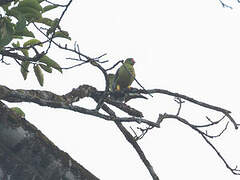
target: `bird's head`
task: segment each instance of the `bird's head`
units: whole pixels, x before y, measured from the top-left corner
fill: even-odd
[[[133,65],[135,64],[135,62],[133,58],[128,58],[125,60],[125,64],[126,63]]]

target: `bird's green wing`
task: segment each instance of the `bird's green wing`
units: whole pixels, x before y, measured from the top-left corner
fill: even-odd
[[[128,74],[124,75],[128,78],[126,78],[127,84],[127,86],[130,86],[134,80],[135,76],[135,71],[133,65],[129,64],[126,64],[125,67],[126,67],[125,70],[127,72],[124,72]]]
[[[120,67],[115,74],[112,88],[114,90],[116,90],[117,84],[119,77],[119,72],[121,67]]]
[[[115,75],[114,82],[114,90],[116,90],[118,85],[120,86],[120,89],[128,88],[132,83],[134,79],[135,75],[135,71],[134,70],[133,65],[132,65],[128,63],[124,63],[117,71]]]
[[[112,91],[113,90],[113,86],[115,75],[113,74],[108,74],[109,86],[109,90]]]

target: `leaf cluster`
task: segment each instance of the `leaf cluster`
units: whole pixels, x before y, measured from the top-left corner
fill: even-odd
[[[48,53],[46,52],[39,53],[36,47],[37,46],[44,48],[43,45],[49,43],[54,38],[63,38],[71,40],[67,31],[63,31],[60,27],[58,18],[53,19],[45,15],[45,13],[61,7],[60,5],[54,4],[50,4],[42,0],[14,0],[14,1],[0,5],[0,10],[5,14],[0,16],[0,53],[2,56],[2,61],[4,56],[7,56],[21,62],[21,63],[17,62],[21,67],[21,73],[25,81],[29,70],[29,65],[32,65],[35,74],[40,85],[43,86],[43,74],[42,70],[46,72],[51,73],[53,68],[62,73],[62,69],[58,63],[46,55]],[[32,29],[31,24],[35,25],[38,24],[45,26],[46,32],[46,36],[47,40],[43,42],[39,40],[40,38],[36,37],[36,33],[35,33],[29,29]],[[35,54],[31,58],[28,51],[32,49]],[[13,53],[13,52],[17,52],[17,56]]]

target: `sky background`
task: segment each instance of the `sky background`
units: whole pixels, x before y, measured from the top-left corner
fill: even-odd
[[[61,22],[63,29],[68,31],[74,41],[69,43],[73,46],[75,40],[79,43],[81,52],[91,57],[95,57],[107,53],[103,60],[110,60],[103,67],[110,67],[118,61],[132,56],[136,61],[135,68],[137,80],[147,89],[161,88],[187,95],[201,101],[228,109],[236,121],[240,122],[239,106],[240,102],[239,72],[240,12],[239,6],[232,2],[234,9],[223,8],[218,0],[203,0],[199,1],[187,0],[178,1],[140,0],[122,1],[102,0],[74,1]],[[65,110],[43,107],[30,103],[13,104],[8,103],[9,107],[20,106],[26,114],[26,119],[32,123],[60,148],[99,178],[105,180],[120,180],[127,179],[150,180],[151,177],[135,151],[125,139],[114,123],[105,121],[101,119]],[[231,173],[212,149],[196,132],[173,119],[168,119],[163,122],[160,129],[152,129],[139,143],[160,179],[219,179],[236,180],[240,178]],[[28,78],[25,82],[13,60],[10,66],[1,65],[1,73],[0,80],[1,84],[13,88],[48,90],[58,94],[64,94],[83,84],[88,84],[94,86],[99,90],[103,90],[105,86],[103,74],[89,64],[66,71],[62,74],[55,72],[49,75],[45,73],[45,87],[40,87],[33,72],[29,73]],[[144,113],[146,119],[156,121],[159,113],[176,113],[178,107],[173,98],[165,95],[155,95],[147,100],[132,100],[128,104]],[[212,141],[232,167],[240,166],[240,132],[234,130],[231,123],[228,130],[219,138]],[[221,114],[206,110],[186,102],[180,115],[195,124],[202,124],[206,122],[206,115],[215,120],[221,119]],[[68,67],[74,63],[64,58],[74,56],[63,51],[53,49],[48,55],[64,67]],[[95,108],[96,104],[90,99],[83,99],[75,104],[83,107]],[[217,134],[225,124],[226,120],[219,127],[208,129],[208,134]],[[136,129],[135,123],[125,124],[127,128],[131,126]],[[126,114],[117,111],[119,116],[126,116]],[[132,87],[141,88],[134,82]],[[118,69],[113,69],[113,74]]]

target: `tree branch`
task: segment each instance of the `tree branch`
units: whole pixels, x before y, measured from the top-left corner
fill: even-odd
[[[152,166],[148,160],[147,159],[144,153],[141,148],[136,141],[136,140],[128,131],[122,124],[120,121],[116,120],[117,121],[114,121],[117,126],[122,133],[130,144],[132,145],[138,154],[141,159],[148,170],[153,179],[154,180],[159,180],[159,178],[155,172]],[[103,110],[108,113],[108,114],[114,118],[116,118],[116,114],[111,110],[110,109],[109,107],[104,104],[103,105]]]
[[[213,137],[206,135],[208,134],[204,133],[201,131],[195,126],[190,123],[186,120],[180,117],[175,115],[167,114],[166,113],[163,115],[160,114],[161,119],[160,123],[165,119],[175,119],[190,127],[194,130],[199,133],[206,142],[216,153],[218,156],[223,162],[226,166],[232,173],[236,175],[240,175],[240,170],[236,168],[231,168],[230,166],[213,144],[206,138],[209,137],[211,138],[220,136],[226,129],[227,128],[227,124],[221,133],[217,136],[211,136]]]
[[[230,116],[231,111],[224,109],[220,107],[208,104],[207,103],[196,100],[195,99],[188,96],[177,93],[174,93],[167,90],[161,89],[156,89],[146,90],[148,92],[145,92],[145,90],[133,89],[131,89],[130,88],[129,93],[140,93],[145,94],[149,93],[154,94],[156,93],[161,94],[165,94],[171,96],[180,98],[190,102],[198,105],[205,108],[220,112],[224,114],[233,124],[236,130],[237,128],[238,130],[238,126],[239,126],[234,119]]]
[[[39,60],[45,53],[43,52],[37,55],[32,58],[20,55],[18,53],[14,53],[7,50],[1,50],[0,53],[3,57],[5,56],[10,57],[14,59],[16,59],[22,61],[26,61],[35,62]]]
[[[101,95],[97,97],[95,92],[97,92],[96,88],[86,85],[79,86],[79,88],[75,89],[68,93],[64,95],[60,96],[53,93],[49,91],[31,90],[23,90],[21,89],[17,90],[13,90],[6,87],[0,85],[0,99],[10,102],[32,102],[37,104],[41,106],[46,106],[56,108],[60,108],[69,110],[77,112],[84,114],[90,115],[104,119],[109,121],[130,122],[144,123],[154,127],[160,127],[155,123],[146,119],[135,117],[115,117],[113,120],[113,117],[108,115],[103,114],[95,110],[91,110],[86,108],[74,105],[72,105],[72,103],[77,101],[82,98],[86,97],[99,98],[101,97]],[[122,106],[125,112],[129,112],[131,114],[136,114],[136,112],[140,112],[129,106],[124,106],[124,105]],[[120,111],[121,110],[121,106],[119,106]]]
[[[82,85],[68,93],[64,95],[60,96],[48,91],[28,90],[12,90],[4,86],[0,86],[0,98],[9,102],[33,102],[42,106],[47,106],[57,108],[61,108],[101,118],[106,120],[115,122],[115,123],[128,141],[134,148],[137,152],[140,157],[147,168],[153,179],[158,179],[158,177],[154,171],[150,163],[146,158],[143,152],[139,146],[136,141],[138,140],[133,137],[121,123],[124,122],[134,122],[147,124],[150,127],[146,129],[142,129],[142,133],[141,138],[146,134],[148,130],[155,127],[159,128],[162,121],[167,118],[174,118],[187,125],[200,134],[204,139],[214,150],[220,158],[225,164],[227,168],[231,170],[235,174],[239,175],[239,170],[231,168],[226,161],[222,156],[217,150],[212,143],[208,141],[207,137],[212,138],[219,137],[227,128],[228,122],[224,129],[217,135],[212,136],[207,134],[207,132],[204,132],[199,129],[200,128],[212,126],[220,122],[226,117],[236,124],[236,128],[239,125],[234,121],[230,115],[231,112],[225,109],[202,102],[181,94],[171,92],[166,90],[160,89],[146,90],[130,89],[129,92],[138,93],[149,93],[147,92],[164,94],[180,98],[177,102],[181,104],[184,102],[180,99],[183,99],[203,107],[211,109],[217,111],[221,112],[225,115],[221,119],[217,121],[213,121],[207,117],[210,123],[202,125],[194,125],[190,123],[184,119],[178,116],[180,111],[181,107],[179,107],[177,115],[172,115],[166,114],[162,115],[160,114],[158,119],[156,123],[142,118],[143,116],[141,112],[121,102],[117,102],[113,100],[107,96],[103,96],[105,91],[97,91],[97,89],[91,86],[86,85]],[[79,99],[89,97],[94,99],[98,104],[100,99],[102,99],[101,109],[108,113],[108,115],[103,114],[96,110],[91,110],[83,107],[72,105],[72,103],[77,102]],[[134,117],[117,117],[114,111],[109,108],[105,103],[108,103],[133,116]],[[104,69],[101,70],[105,73]],[[95,62],[91,62],[95,65]]]

